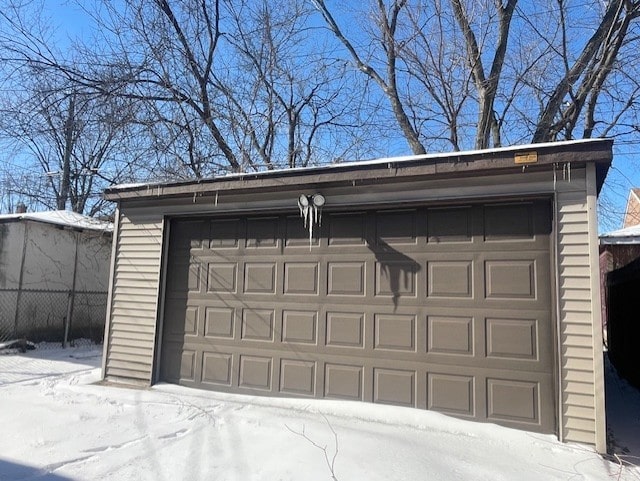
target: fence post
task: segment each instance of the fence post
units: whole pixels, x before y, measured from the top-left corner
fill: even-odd
[[[80,236],[80,232],[76,230],[75,235],[75,246],[74,263],[72,279],[72,287],[69,291],[68,303],[67,308],[67,314],[65,322],[65,326],[63,344],[63,348],[67,347],[69,333],[70,331],[70,327],[73,310],[74,301],[76,286],[77,275],[78,259],[78,253]]]
[[[14,332],[13,334],[14,338],[18,338],[19,325],[20,315],[20,307],[22,299],[23,282],[24,276],[26,254],[28,243],[29,225],[29,221],[25,220],[24,223],[24,230],[23,247],[22,251],[19,275],[18,288],[16,300],[16,305],[14,315]]]
[[[65,318],[64,327],[64,334],[62,346],[64,348],[68,347],[67,346],[70,329],[71,319],[73,309],[74,291],[70,290],[68,292],[68,296],[67,313]]]

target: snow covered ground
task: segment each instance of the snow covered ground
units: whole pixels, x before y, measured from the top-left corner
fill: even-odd
[[[436,413],[413,409],[346,402],[260,398],[205,392],[164,384],[150,389],[135,389],[95,384],[99,379],[101,351],[86,348],[39,351],[0,357],[0,480],[24,481],[145,480],[338,480],[342,481],[409,480],[640,480],[640,468],[607,461],[585,446],[561,444],[553,437],[453,419]],[[626,455],[632,456],[633,442]],[[616,444],[621,447],[626,443],[621,439]],[[638,439],[637,433],[624,433]]]

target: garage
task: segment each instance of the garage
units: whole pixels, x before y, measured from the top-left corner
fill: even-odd
[[[299,214],[175,219],[171,221],[160,379],[189,386],[242,393],[348,399],[432,409],[451,414],[552,432],[555,428],[549,241],[551,224],[549,200],[537,199],[524,201],[445,206],[398,207],[352,212],[323,212],[322,227],[310,241]]]
[[[111,187],[104,195],[117,204],[102,377],[107,381],[147,386],[165,382],[236,395],[307,398],[310,403],[365,402],[432,410],[457,417],[557,435],[561,440],[590,444],[603,452],[606,448],[596,202],[612,158],[612,141],[597,139],[356,162],[299,169],[231,174],[209,179]]]

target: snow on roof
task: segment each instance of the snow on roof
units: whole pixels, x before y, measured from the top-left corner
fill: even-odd
[[[640,244],[640,225],[636,225],[606,233],[599,236],[601,244]]]
[[[70,211],[57,210],[55,211],[33,212],[14,214],[6,214],[0,215],[0,222],[8,220],[27,220],[80,229],[82,230],[113,231],[113,224]]]
[[[216,179],[229,179],[262,176],[269,176],[287,174],[293,174],[304,171],[318,171],[335,169],[361,167],[389,163],[395,164],[414,161],[455,157],[459,158],[481,154],[485,155],[494,153],[520,151],[530,149],[538,149],[542,148],[583,144],[593,142],[601,142],[603,138],[590,138],[565,141],[499,147],[487,149],[440,153],[433,153],[392,157],[386,157],[374,159],[357,161],[348,161],[303,167],[287,168],[250,172],[235,172],[215,176]],[[136,183],[120,184],[109,187],[106,191],[113,191],[133,189],[145,187],[150,188],[169,184],[192,183],[194,179],[179,181],[156,181]]]

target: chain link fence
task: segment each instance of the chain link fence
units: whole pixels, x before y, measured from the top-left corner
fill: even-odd
[[[17,346],[37,345],[45,348],[49,346],[55,347],[71,345],[102,343],[106,314],[107,292],[89,291],[36,290],[0,289],[0,345],[18,341]]]

